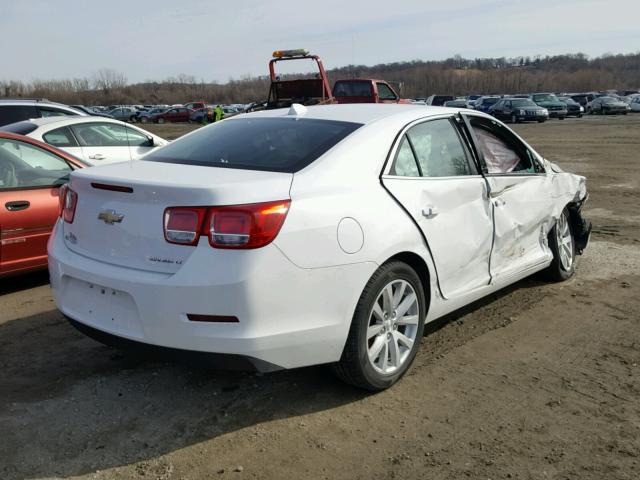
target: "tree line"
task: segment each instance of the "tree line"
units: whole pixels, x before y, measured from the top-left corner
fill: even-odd
[[[458,55],[446,60],[398,62],[371,66],[353,65],[328,70],[327,74],[332,82],[340,78],[380,78],[396,84],[404,97],[419,98],[434,94],[447,94],[454,95],[520,93],[539,91],[578,92],[611,89],[640,89],[640,53],[631,54],[605,55],[595,58],[579,53],[543,57],[487,58],[465,59]],[[193,76],[182,74],[166,80],[129,84],[124,74],[111,69],[101,69],[92,78],[78,78],[59,80],[35,80],[28,82],[13,80],[0,81],[0,97],[20,97],[43,98],[68,104],[101,105],[118,104],[172,104],[198,100],[222,104],[243,103],[266,100],[270,81],[267,76],[249,77],[218,83],[199,81]]]

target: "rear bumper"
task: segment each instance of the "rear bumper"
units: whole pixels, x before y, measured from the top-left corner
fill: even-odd
[[[314,269],[303,269],[296,266],[273,244],[252,251],[215,250],[204,244],[199,245],[177,273],[167,274],[133,269],[109,264],[91,259],[70,251],[65,245],[60,228],[56,228],[49,242],[49,266],[54,299],[61,312],[71,319],[89,328],[130,341],[182,350],[238,355],[251,358],[271,370],[334,362],[340,358],[356,304],[366,282],[377,267],[373,262]],[[230,316],[237,317],[237,322],[190,321],[187,314]],[[245,258],[239,261],[238,255],[250,256],[249,261]]]

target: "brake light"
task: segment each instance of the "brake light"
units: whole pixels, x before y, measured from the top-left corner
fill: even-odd
[[[166,242],[187,245],[196,245],[199,239],[201,227],[206,209],[202,207],[196,207],[192,208],[186,207],[174,207],[165,209],[164,218],[164,233]]]
[[[283,224],[289,209],[290,200],[233,206],[213,207],[209,209],[208,228],[209,244],[216,248],[239,249],[250,249],[262,247],[272,242],[279,232]]]
[[[65,222],[71,224],[74,219],[78,196],[76,192],[71,189],[68,184],[64,184],[59,191],[59,215],[63,218]]]
[[[250,249],[263,247],[273,241],[282,227],[290,206],[290,200],[283,200],[274,202],[214,207],[171,207],[166,209],[164,215],[164,235],[167,242],[185,245],[197,245],[201,235],[206,235],[211,246],[215,248],[232,249]]]

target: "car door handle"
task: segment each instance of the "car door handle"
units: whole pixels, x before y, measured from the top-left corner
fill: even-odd
[[[95,160],[104,160],[106,157],[104,155],[97,153],[99,154],[90,155],[89,158]]]
[[[439,213],[438,209],[434,206],[431,205],[426,207],[422,209],[422,215],[428,219],[430,219],[436,217]]]
[[[494,206],[496,207],[500,207],[505,205],[506,203],[507,202],[503,199],[499,198],[493,201]]]
[[[18,211],[27,209],[30,205],[30,201],[26,201],[22,200],[24,201],[13,201],[5,203],[5,206],[7,210],[12,211]]]

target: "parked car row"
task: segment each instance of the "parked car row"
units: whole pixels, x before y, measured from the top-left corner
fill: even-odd
[[[627,90],[619,93],[614,92],[566,93],[559,94],[549,93],[482,95],[471,95],[463,97],[454,97],[450,95],[432,95],[426,98],[413,100],[412,104],[441,106],[473,109],[486,113],[494,114],[500,118],[513,121],[522,121],[535,120],[540,122],[545,121],[549,118],[557,118],[561,120],[570,117],[580,118],[585,114],[626,114],[633,111],[640,111],[640,92]],[[523,99],[531,101],[513,103],[513,99]],[[529,109],[515,108],[515,104],[522,108],[528,105]],[[535,108],[530,102],[541,108]],[[542,114],[546,109],[546,115]]]

